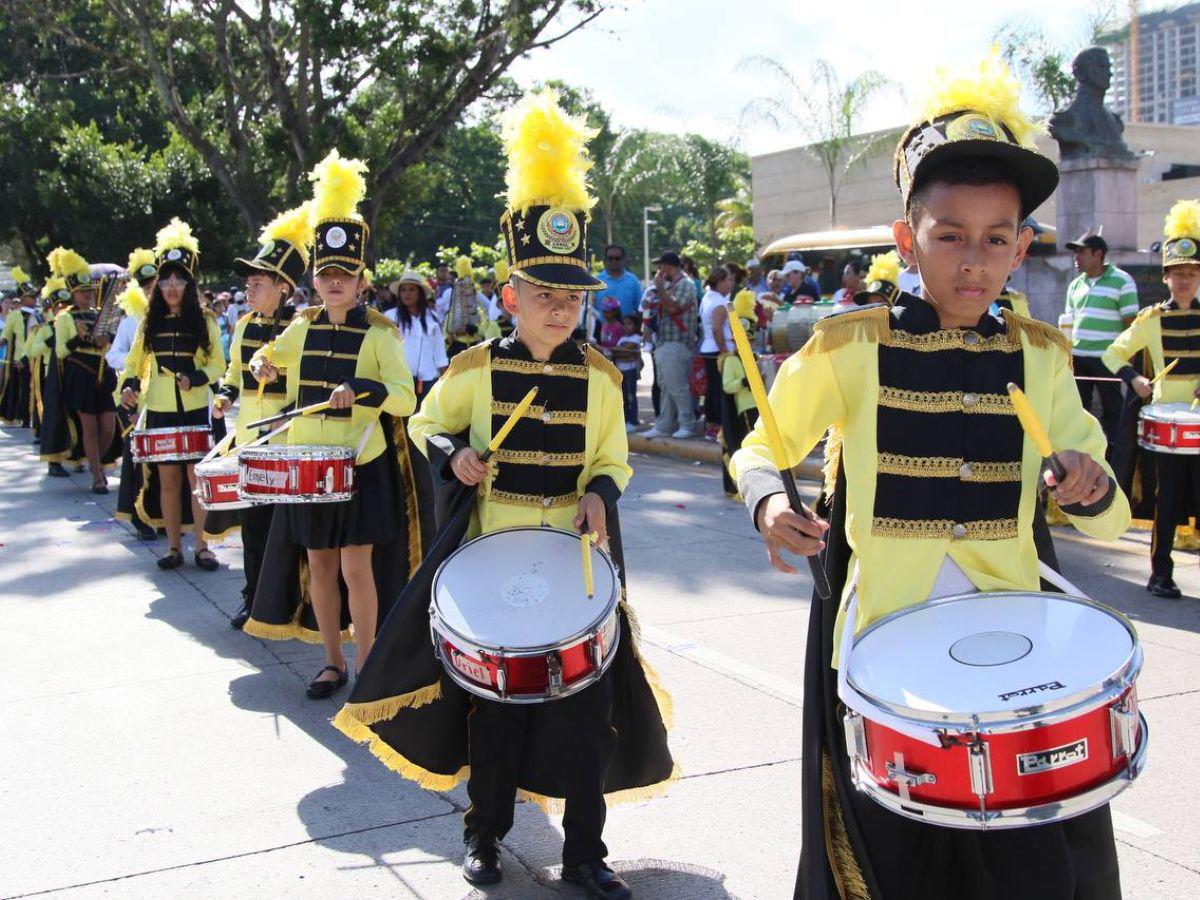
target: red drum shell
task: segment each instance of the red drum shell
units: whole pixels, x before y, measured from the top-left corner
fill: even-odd
[[[138,463],[184,462],[201,459],[212,450],[212,438],[210,428],[205,425],[170,427],[138,430],[131,433],[130,441],[133,458]]]
[[[1167,454],[1188,455],[1200,455],[1200,412],[1191,412],[1190,404],[1180,403],[1146,405],[1139,414],[1139,432],[1138,443],[1144,449]]]
[[[240,499],[238,488],[239,478],[237,460],[236,456],[225,456],[199,463],[195,467],[196,490],[195,494],[202,507],[207,510],[238,509],[251,507],[252,503]]]
[[[238,455],[238,490],[240,499],[254,503],[307,503],[348,501],[353,497],[355,482],[355,466],[354,451],[345,447],[314,445],[264,445],[243,448]]]

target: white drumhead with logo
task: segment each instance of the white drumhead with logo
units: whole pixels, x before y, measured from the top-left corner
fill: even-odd
[[[1135,677],[1141,658],[1136,635],[1128,621],[1118,614],[1088,600],[1059,594],[1004,592],[947,597],[906,608],[876,622],[856,638],[848,673],[849,684],[867,699],[900,716],[933,722],[951,722],[976,714],[982,721],[1008,719],[1030,708],[1083,701],[1111,687],[1111,680]]]
[[[474,643],[495,648],[518,649],[551,646],[594,628],[611,612],[620,592],[617,572],[608,555],[596,547],[592,549],[594,599],[587,600],[579,535],[564,530],[533,527],[491,532],[463,545],[445,561],[434,579],[433,603],[443,625]]]
[[[1144,406],[1141,412],[1141,417],[1154,421],[1169,422],[1184,425],[1195,425],[1200,426],[1200,410],[1192,410],[1190,402],[1173,402],[1171,403],[1161,403]]]

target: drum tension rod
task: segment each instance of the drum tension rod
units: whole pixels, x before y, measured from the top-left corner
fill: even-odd
[[[546,658],[548,681],[547,689],[550,696],[557,696],[561,694],[564,689],[561,657],[558,651],[551,651]]]
[[[899,794],[902,800],[908,803],[911,799],[909,789],[926,784],[936,784],[937,780],[936,775],[929,773],[911,772],[905,769],[903,752],[896,751],[894,755],[894,761],[886,762],[885,769],[889,780],[897,784]]]

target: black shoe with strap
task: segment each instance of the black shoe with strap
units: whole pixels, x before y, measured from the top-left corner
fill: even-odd
[[[1168,599],[1178,599],[1182,596],[1181,591],[1170,576],[1152,575],[1147,585],[1147,590],[1156,596]]]
[[[57,462],[51,462],[48,466],[47,475],[51,477],[68,477],[71,475],[62,464]]]
[[[324,699],[329,697],[348,682],[348,670],[340,669],[333,665],[326,665],[318,672],[318,676],[309,684],[306,690],[307,697],[311,699]],[[326,672],[334,672],[339,676],[335,679],[321,679],[320,676]]]
[[[473,885],[489,885],[499,883],[503,876],[499,860],[500,854],[499,841],[494,835],[480,832],[472,832],[466,837],[467,851],[462,868],[464,879]]]
[[[184,564],[184,558],[179,548],[170,548],[165,556],[161,557],[157,560],[158,567],[165,570],[169,570],[177,568]]]
[[[627,884],[602,859],[570,866],[564,864],[562,872],[562,880],[583,887],[590,896],[604,900],[628,900],[634,895]]]
[[[197,551],[194,555],[194,562],[196,566],[206,571],[214,571],[218,569],[219,565],[215,555],[211,550],[205,548]]]
[[[135,520],[134,525],[136,532],[137,539],[143,541],[152,541],[157,540],[158,535],[155,529],[140,520]]]

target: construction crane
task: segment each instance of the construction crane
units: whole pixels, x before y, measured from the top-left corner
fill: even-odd
[[[1137,123],[1139,119],[1140,91],[1139,86],[1139,0],[1129,0],[1130,23],[1129,28],[1129,49],[1127,55],[1127,67],[1128,75],[1127,80],[1129,95],[1129,118],[1131,123]]]

